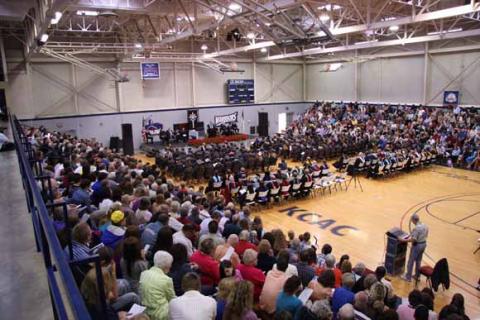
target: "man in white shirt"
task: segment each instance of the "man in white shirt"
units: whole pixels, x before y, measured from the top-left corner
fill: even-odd
[[[189,239],[193,238],[194,232],[195,234],[195,229],[193,225],[189,224],[185,224],[182,228],[183,229],[173,234],[173,244],[177,244],[178,243],[184,245],[187,250],[188,257],[190,257],[193,253],[193,248],[192,241]]]
[[[201,287],[200,277],[194,273],[187,273],[182,280],[182,288],[185,292],[182,296],[172,299],[169,304],[169,309],[168,320],[195,320],[199,319],[212,320],[216,318],[216,301],[210,297],[202,295],[199,291]]]
[[[212,217],[203,219],[203,220],[200,225],[200,236],[201,236],[208,233],[209,232],[208,227],[209,223],[213,220],[217,221],[217,223],[220,219],[220,214],[218,211],[214,211],[211,215],[211,216]]]

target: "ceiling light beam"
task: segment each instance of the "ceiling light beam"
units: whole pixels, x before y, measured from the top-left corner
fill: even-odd
[[[212,58],[220,56],[231,55],[237,53],[264,48],[275,46],[275,42],[273,41],[266,41],[262,42],[258,42],[254,44],[249,45],[235,48],[233,49],[229,49],[211,53],[203,56],[205,58]]]
[[[426,42],[450,39],[463,38],[465,37],[480,36],[480,29],[471,30],[460,32],[449,33],[437,35],[413,37],[408,39],[402,39],[383,41],[362,43],[353,45],[324,48],[314,48],[305,50],[301,52],[296,52],[294,53],[275,55],[264,59],[268,61],[289,58],[297,58],[305,56],[335,52],[341,52],[359,49],[363,49],[379,47],[384,47]]]
[[[459,16],[475,12],[480,12],[480,2],[475,4],[454,7],[430,12],[416,15],[415,17],[410,16],[402,18],[385,21],[376,22],[369,25],[364,24],[360,25],[344,27],[339,28],[331,30],[333,35],[339,35],[358,32],[362,32],[373,29],[387,28],[393,25],[403,25],[422,22],[435,20],[458,16]]]

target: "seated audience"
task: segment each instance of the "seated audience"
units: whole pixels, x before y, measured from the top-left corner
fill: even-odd
[[[154,255],[153,261],[154,266],[147,270],[141,273],[139,284],[139,290],[142,300],[142,305],[146,307],[146,313],[150,318],[152,320],[166,320],[168,317],[169,302],[176,297],[173,285],[172,279],[167,276],[170,270],[173,261],[173,257],[168,252],[162,251],[157,251]]]
[[[219,262],[214,259],[213,256],[215,248],[213,240],[208,238],[201,242],[198,250],[194,252],[190,259],[191,262],[196,264],[201,275],[201,280],[202,286],[208,287],[212,289],[219,283],[220,279],[220,273]]]
[[[235,285],[233,290],[229,294],[223,317],[223,320],[258,320],[258,318],[253,310],[253,284],[248,281],[241,281]]]
[[[334,291],[332,298],[332,309],[334,313],[334,317],[338,312],[341,307],[346,304],[353,304],[355,298],[354,294],[351,290],[355,282],[354,277],[352,273],[346,273],[342,275],[342,286]]]
[[[276,313],[284,311],[288,311],[293,317],[300,310],[303,304],[302,304],[301,300],[297,298],[296,294],[301,290],[301,282],[298,276],[293,276],[288,278],[283,287],[283,289],[278,296],[276,302]]]
[[[134,292],[138,292],[138,283],[140,276],[143,271],[148,269],[148,263],[145,259],[141,248],[139,239],[134,237],[127,237],[123,244],[123,255],[120,263],[122,274],[125,280],[129,282],[130,287]]]
[[[188,273],[183,276],[182,285],[183,295],[173,299],[169,302],[168,313],[168,319],[173,320],[194,320],[198,319],[213,320],[216,318],[217,306],[216,302],[212,297],[205,296],[200,293],[201,286],[200,277],[194,273]]]
[[[258,255],[256,251],[252,249],[247,249],[244,253],[242,260],[242,264],[238,265],[238,269],[243,279],[251,282],[254,286],[254,300],[258,301],[260,295],[265,281],[265,276],[261,269],[256,268],[257,260]]]
[[[273,250],[272,249],[269,241],[264,239],[259,242],[259,243],[257,247],[258,251],[258,258],[257,267],[263,271],[265,273],[269,272],[273,267],[277,261],[273,254]]]
[[[233,290],[237,282],[233,277],[229,277],[227,278],[223,278],[220,282],[218,286],[218,291],[216,297],[217,306],[216,313],[216,320],[222,320],[227,302],[228,297]]]
[[[270,270],[267,274],[260,296],[259,301],[259,305],[261,309],[270,314],[274,314],[276,307],[276,301],[277,297],[282,290],[286,281],[289,277],[285,272],[288,266],[288,257],[284,255],[279,256],[277,263],[277,270]]]

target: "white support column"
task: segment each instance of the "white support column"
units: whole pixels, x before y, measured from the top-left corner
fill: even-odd
[[[256,57],[254,52],[253,55],[253,64],[252,68],[253,68],[252,72],[253,74],[254,92],[254,103],[257,103],[256,82],[256,63]]]
[[[424,63],[423,84],[423,100],[422,104],[426,106],[428,99],[428,93],[429,73],[429,43],[427,42],[425,43],[424,54]]]
[[[196,104],[196,93],[195,76],[195,65],[193,61],[191,64],[191,72],[192,90],[192,104],[195,108]]]
[[[121,83],[117,81],[115,81],[115,97],[116,107],[118,112],[122,112],[121,94]]]
[[[275,86],[274,83],[274,79],[273,74],[274,76],[274,69],[273,71],[274,65],[275,64],[270,64],[270,94],[269,99],[271,100],[266,102],[274,102],[273,98]]]
[[[123,111],[122,106],[123,106],[122,95],[121,88],[122,90],[122,82],[116,81],[115,82],[115,103],[117,111],[121,113]],[[121,67],[120,63],[117,63],[116,66],[117,71],[120,73],[121,71]]]
[[[302,65],[302,81],[303,97],[303,101],[307,101],[307,85],[306,87],[307,80],[306,69],[306,65],[305,60]]]
[[[358,50],[355,50],[355,54],[354,71],[354,100],[357,101],[359,100],[359,71],[358,54]]]
[[[176,66],[176,62],[173,62],[173,76],[174,82],[173,80],[174,98],[174,104],[175,108],[178,107],[178,103],[177,88],[177,79]]]
[[[75,114],[79,114],[78,96],[77,87],[77,77],[76,68],[74,64],[70,64],[71,70],[71,82],[74,92],[73,91],[73,96],[74,110]]]

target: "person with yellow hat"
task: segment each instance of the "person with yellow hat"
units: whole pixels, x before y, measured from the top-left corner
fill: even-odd
[[[115,249],[118,245],[123,239],[125,234],[125,226],[126,222],[124,213],[119,210],[115,210],[117,211],[112,212],[110,216],[111,225],[108,226],[106,230],[102,234],[101,241],[104,245],[109,247]]]

